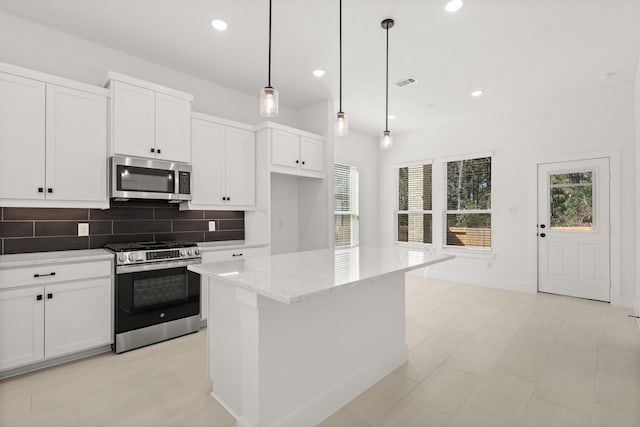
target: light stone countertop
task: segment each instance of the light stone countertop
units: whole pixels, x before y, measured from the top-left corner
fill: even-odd
[[[63,263],[76,262],[106,260],[113,260],[114,254],[102,249],[90,249],[88,250],[81,250],[59,251],[13,254],[0,256],[0,269],[4,269],[24,267],[39,265]]]
[[[267,256],[257,256],[239,260],[190,265],[190,270],[256,293],[265,297],[288,304],[294,303],[349,287],[370,279],[396,272],[404,272],[435,264],[455,258],[455,255],[398,247],[379,248],[371,247],[357,247],[346,249],[326,249]]]

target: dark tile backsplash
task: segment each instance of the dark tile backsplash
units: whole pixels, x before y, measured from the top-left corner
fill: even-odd
[[[163,202],[139,200],[141,201],[113,202],[108,210],[93,209],[15,208],[0,208],[0,254],[8,254],[32,252],[100,248],[109,243],[116,243],[161,240],[206,241],[244,240],[244,211],[179,211],[178,206]],[[77,224],[81,222],[89,222],[89,236],[81,237],[77,236]],[[208,231],[208,221],[216,221],[216,231]]]

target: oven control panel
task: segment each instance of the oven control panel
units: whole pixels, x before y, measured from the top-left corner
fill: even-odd
[[[118,253],[116,256],[117,265],[123,265],[140,264],[156,262],[164,262],[177,260],[196,259],[201,258],[200,248],[194,247],[193,248],[162,250],[148,250],[144,251],[122,252]]]

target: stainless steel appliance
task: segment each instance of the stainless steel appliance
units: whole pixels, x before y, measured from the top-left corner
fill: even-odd
[[[183,163],[135,157],[117,156],[112,156],[110,162],[110,184],[111,188],[110,197],[120,200],[126,200],[131,198],[142,199],[162,199],[177,202],[191,200],[191,165]]]
[[[200,275],[187,270],[187,265],[201,263],[200,250],[195,243],[177,242],[144,242],[140,243],[107,244],[104,248],[116,254],[114,351],[119,353],[198,331],[200,324]]]

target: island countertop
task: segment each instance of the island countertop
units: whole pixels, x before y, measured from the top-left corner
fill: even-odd
[[[233,261],[189,265],[189,270],[205,275],[280,302],[288,304],[300,302],[311,298],[357,285],[367,280],[393,273],[404,272],[442,262],[454,258],[454,255],[401,247],[378,248],[374,247],[358,247],[345,249],[326,249],[267,256],[259,256]]]

